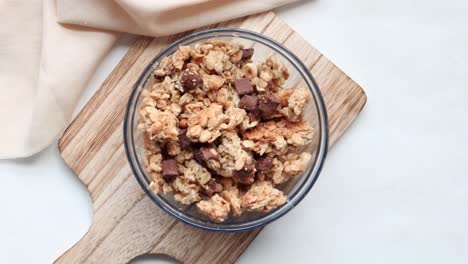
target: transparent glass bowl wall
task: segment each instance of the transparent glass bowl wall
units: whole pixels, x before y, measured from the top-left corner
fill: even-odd
[[[217,231],[243,231],[266,225],[284,215],[300,202],[313,186],[320,172],[327,153],[328,141],[328,123],[324,102],[317,85],[305,65],[293,54],[281,44],[263,35],[249,31],[237,29],[214,29],[195,33],[187,36],[170,45],[154,58],[144,71],[138,80],[131,94],[128,104],[124,124],[124,140],[128,161],[137,180],[148,196],[162,209],[179,220],[186,223],[203,229]],[[231,217],[224,222],[219,223],[211,220],[197,211],[195,205],[187,206],[174,201],[172,194],[155,194],[148,189],[152,178],[146,172],[142,160],[144,148],[141,132],[137,129],[138,117],[137,111],[142,98],[141,93],[143,89],[148,89],[153,81],[152,69],[157,68],[162,58],[169,56],[175,52],[180,45],[190,45],[211,39],[218,39],[242,43],[246,47],[251,47],[255,49],[253,60],[257,62],[263,61],[269,56],[273,56],[284,63],[289,70],[291,75],[285,86],[294,88],[300,86],[307,87],[310,92],[312,98],[305,111],[305,117],[314,129],[314,136],[313,143],[306,150],[311,153],[312,158],[306,171],[301,175],[295,177],[290,181],[278,187],[288,196],[285,204],[268,213],[245,212],[241,217]]]

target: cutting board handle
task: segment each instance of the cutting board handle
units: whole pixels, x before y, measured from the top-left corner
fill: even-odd
[[[79,263],[87,263],[87,257],[93,251],[88,250],[87,252],[85,248],[92,249],[91,245],[91,241],[93,241],[93,236],[92,232],[89,232],[93,229],[93,225],[88,232],[72,247],[69,249],[62,255],[56,260],[55,259],[54,264],[58,264]]]
[[[63,264],[78,263],[82,264],[89,263],[103,264],[107,263],[118,264],[128,263],[139,256],[147,254],[160,254],[155,251],[161,251],[158,249],[154,249],[141,247],[138,243],[134,244],[126,238],[127,234],[122,234],[117,236],[111,235],[104,237],[101,236],[102,232],[97,231],[101,228],[97,228],[94,224],[90,229],[73,247],[68,250],[53,263],[56,264]],[[162,255],[178,260],[166,253]],[[122,248],[121,246],[123,241],[125,241],[126,246]]]

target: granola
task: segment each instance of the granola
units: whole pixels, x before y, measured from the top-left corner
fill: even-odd
[[[254,50],[232,42],[211,40],[191,46],[180,46],[172,56],[164,58],[154,72],[154,77],[150,88],[142,92],[142,100],[139,110],[139,128],[143,133],[145,152],[143,163],[152,179],[150,189],[156,193],[173,194],[175,200],[186,205],[195,204],[199,211],[216,221],[224,221],[231,216],[239,216],[248,211],[266,213],[286,203],[286,195],[279,189],[279,185],[299,176],[307,169],[311,156],[306,150],[313,140],[313,130],[303,116],[310,99],[310,92],[305,87],[286,88],[285,84],[289,77],[289,71],[280,61],[271,56],[258,63],[253,61]]]

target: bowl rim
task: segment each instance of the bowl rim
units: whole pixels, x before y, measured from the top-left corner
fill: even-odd
[[[279,219],[299,204],[310,191],[315,184],[321,172],[328,152],[329,138],[329,128],[328,117],[325,103],[319,87],[310,71],[297,56],[282,44],[273,39],[262,34],[249,30],[234,28],[217,28],[199,31],[187,35],[173,42],[161,50],[150,62],[144,69],[134,85],[128,100],[124,118],[123,131],[123,136],[126,156],[131,169],[137,181],[148,197],[161,209],[179,221],[204,230],[223,232],[237,232],[249,230],[264,226]],[[236,33],[253,37],[252,41],[259,42],[254,38],[259,38],[268,43],[260,42],[276,51],[280,50],[286,54],[280,54],[296,67],[300,67],[304,74],[301,73],[303,79],[306,79],[306,83],[312,95],[316,107],[320,130],[320,137],[315,160],[315,166],[310,167],[301,177],[307,177],[291,197],[295,199],[286,203],[251,222],[247,221],[242,227],[234,227],[222,226],[222,223],[208,222],[212,224],[221,224],[220,226],[214,227],[197,223],[187,220],[170,210],[156,198],[164,200],[149,189],[149,184],[144,182],[139,176],[139,172],[143,171],[139,161],[136,165],[132,160],[132,156],[138,161],[135,148],[133,133],[133,129],[128,129],[133,123],[133,119],[131,110],[133,101],[138,93],[138,86],[143,86],[149,78],[145,77],[152,68],[154,64],[158,61],[170,50],[191,39],[206,35],[217,34],[232,34],[219,36],[213,35],[212,38],[229,36],[236,37]],[[269,217],[274,213],[281,209],[283,210],[273,217]],[[307,81],[307,78],[312,83],[312,87]],[[182,210],[176,209],[177,212],[183,212]],[[315,176],[309,181],[311,176]],[[301,196],[296,196],[302,192]],[[277,45],[273,48],[271,45]],[[291,57],[293,61],[289,58],[287,56]],[[130,135],[130,139],[126,138]],[[315,171],[314,175],[311,174]]]

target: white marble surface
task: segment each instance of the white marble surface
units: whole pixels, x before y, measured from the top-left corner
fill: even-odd
[[[301,204],[288,215],[265,228],[240,259],[239,263],[397,263],[468,263],[468,159],[465,153],[468,143],[468,3],[463,0],[318,0],[296,5],[277,10],[281,17],[364,87],[368,95],[368,103],[362,114],[330,153],[324,169],[315,187]],[[55,144],[35,157],[14,161],[0,161],[0,263],[50,263],[83,235],[91,223],[90,199],[85,188],[61,160]],[[96,74],[81,104],[92,94],[124,54],[130,43],[127,39],[118,44]],[[138,263],[159,263],[167,260],[147,260]]]

